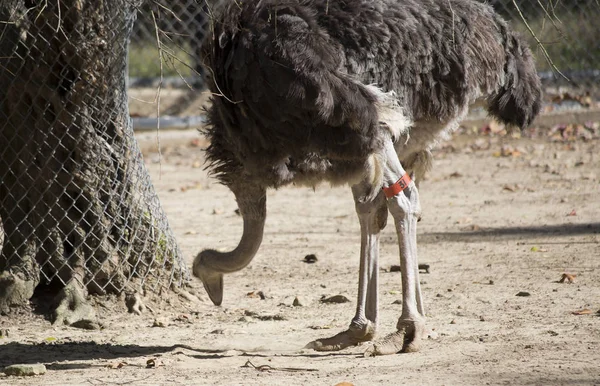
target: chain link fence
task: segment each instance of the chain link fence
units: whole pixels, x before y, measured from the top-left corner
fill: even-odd
[[[157,292],[187,282],[188,274],[182,257],[150,180],[134,137],[127,102],[127,48],[136,13],[142,3],[136,0],[67,0],[53,1],[3,0],[0,4],[0,239],[0,313],[27,302],[36,290],[52,288],[71,288],[64,294],[69,305],[61,309],[72,310],[86,293],[101,294],[146,290]]]
[[[600,16],[600,3],[596,0],[515,0],[490,0],[489,3],[512,24],[513,28],[521,32],[528,41],[536,56],[538,68],[545,78],[552,77],[552,67],[531,32],[533,32],[543,45],[555,66],[572,80],[594,83],[600,80],[600,24],[597,20]],[[142,15],[134,27],[131,50],[132,54],[130,73],[131,77],[160,77],[160,63],[156,40],[158,26],[165,63],[172,65],[163,67],[163,74],[169,76],[193,76],[196,71],[202,72],[197,63],[199,44],[202,39],[206,23],[206,0],[182,0],[172,1],[160,0],[147,5],[143,9]],[[155,18],[151,17],[153,10]]]

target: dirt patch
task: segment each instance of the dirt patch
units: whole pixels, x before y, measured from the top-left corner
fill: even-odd
[[[310,340],[334,334],[346,328],[354,312],[358,269],[359,229],[349,188],[285,188],[268,193],[268,214],[265,239],[257,257],[246,270],[226,276],[223,307],[212,306],[197,282],[191,283],[203,299],[199,302],[174,302],[137,316],[124,313],[124,302],[96,303],[105,329],[90,331],[66,327],[54,328],[41,317],[0,318],[0,367],[14,363],[44,363],[49,371],[41,377],[22,379],[0,377],[0,383],[21,384],[311,384],[333,385],[344,381],[356,384],[600,384],[600,237],[600,140],[561,137],[538,136],[531,139],[460,135],[438,149],[434,169],[420,186],[424,216],[419,225],[419,261],[429,265],[429,273],[420,273],[430,328],[435,329],[439,339],[426,341],[420,353],[363,359],[364,345],[334,354],[319,353],[302,349]],[[206,247],[234,248],[241,234],[241,221],[232,194],[205,175],[199,142],[188,138],[164,149],[160,162],[157,153],[147,153],[145,158],[173,229],[190,264],[196,253]],[[399,263],[394,228],[388,224],[382,235],[381,310],[380,333],[392,332],[401,309],[401,275],[390,267]],[[348,303],[322,303],[321,298],[340,294],[352,300]],[[304,260],[311,253],[319,258],[310,265]],[[573,276],[573,283],[562,279],[564,273]]]

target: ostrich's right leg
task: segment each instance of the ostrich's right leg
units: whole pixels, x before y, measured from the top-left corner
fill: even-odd
[[[359,219],[361,231],[361,244],[358,294],[356,313],[350,324],[349,328],[329,338],[319,339],[309,343],[306,347],[319,351],[335,351],[364,342],[374,340],[378,319],[378,271],[379,239],[380,231],[386,226],[388,211],[382,191],[374,200],[364,201],[369,194],[371,187],[369,183],[354,185],[352,189],[354,197],[356,211]]]
[[[221,305],[223,297],[223,274],[235,272],[247,266],[252,260],[261,245],[266,215],[266,189],[261,186],[241,183],[230,187],[236,198],[243,221],[243,234],[238,246],[231,252],[221,252],[211,249],[204,250],[197,255],[193,264],[193,274],[201,280],[212,302],[216,305]]]

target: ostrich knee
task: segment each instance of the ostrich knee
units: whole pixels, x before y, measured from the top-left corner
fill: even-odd
[[[247,186],[238,189],[233,188],[243,221],[243,234],[237,247],[229,252],[221,252],[211,249],[204,250],[197,255],[193,264],[193,274],[201,280],[212,302],[216,305],[221,305],[223,297],[223,274],[230,273],[243,269],[250,263],[256,254],[261,244],[266,216],[266,193],[264,188]]]

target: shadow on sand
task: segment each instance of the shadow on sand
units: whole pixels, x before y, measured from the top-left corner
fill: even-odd
[[[592,234],[600,234],[600,223],[585,223],[581,224],[564,224],[552,225],[530,226],[487,228],[454,232],[433,232],[418,234],[418,243],[437,243],[442,241],[451,242],[470,242],[496,240],[520,239],[527,240],[534,238],[553,238],[559,236],[570,236]],[[578,241],[574,243],[585,243],[587,242]],[[588,243],[596,243],[593,240]]]

